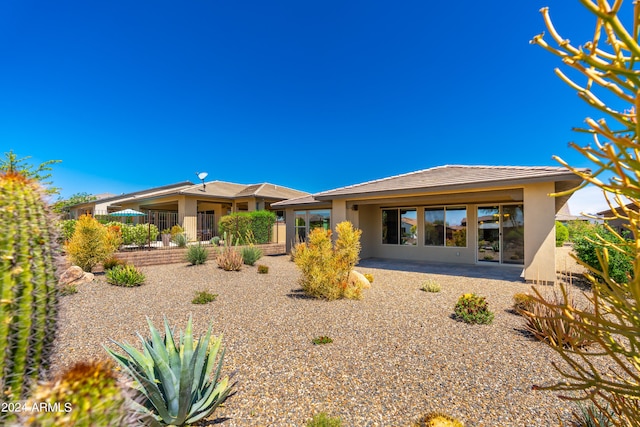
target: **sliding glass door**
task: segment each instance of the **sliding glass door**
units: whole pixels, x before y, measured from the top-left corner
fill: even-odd
[[[505,205],[483,206],[478,207],[477,221],[478,225],[477,248],[477,261],[485,263],[524,264],[524,228],[523,205]]]

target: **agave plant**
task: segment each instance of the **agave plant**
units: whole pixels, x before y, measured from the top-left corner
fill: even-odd
[[[127,343],[114,343],[127,353],[123,355],[104,347],[107,351],[134,381],[134,386],[144,397],[142,404],[136,408],[148,418],[148,424],[156,426],[167,425],[181,426],[193,423],[210,416],[220,404],[229,397],[234,384],[229,384],[229,377],[219,378],[225,351],[221,347],[222,337],[212,337],[211,324],[204,338],[194,339],[192,331],[192,320],[190,315],[185,332],[181,333],[178,344],[165,316],[164,321],[165,333],[164,340],[147,317],[152,338],[146,340],[138,333],[143,346],[142,352]]]

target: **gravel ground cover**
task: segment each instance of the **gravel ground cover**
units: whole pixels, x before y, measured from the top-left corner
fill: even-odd
[[[115,348],[109,339],[138,343],[135,332],[147,335],[146,315],[159,327],[164,314],[177,328],[184,329],[189,314],[193,314],[195,333],[204,333],[210,321],[216,334],[223,333],[226,350],[224,373],[235,372],[236,392],[214,415],[211,424],[226,426],[303,426],[318,411],[341,418],[344,426],[406,426],[427,412],[442,411],[463,420],[466,426],[557,426],[560,420],[569,420],[574,404],[560,400],[554,392],[534,391],[531,386],[553,383],[561,378],[549,362],[559,360],[555,353],[523,332],[523,319],[511,312],[513,293],[530,291],[530,285],[518,281],[394,270],[361,266],[359,272],[373,274],[374,281],[361,300],[322,301],[305,297],[297,284],[299,272],[288,256],[271,256],[257,262],[269,266],[269,274],[257,274],[257,267],[244,266],[238,273],[219,270],[213,260],[199,266],[176,264],[140,268],[147,276],[146,284],[137,288],[121,288],[106,284],[103,274],[74,294],[62,298],[53,370],[60,370],[76,361],[105,357],[104,345]],[[472,292],[485,296],[496,316],[492,325],[467,325],[451,318],[458,296]],[[196,292],[204,290],[220,295],[206,306],[190,303]],[[440,293],[427,293],[419,289],[427,278],[434,279],[443,287]],[[313,345],[312,339],[324,335],[334,339],[331,344]]]

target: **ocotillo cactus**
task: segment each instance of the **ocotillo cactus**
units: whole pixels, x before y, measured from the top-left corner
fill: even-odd
[[[0,271],[1,275],[0,288],[0,392],[4,401],[17,401],[25,398],[30,386],[41,377],[47,366],[54,339],[57,301],[54,255],[55,234],[50,213],[42,197],[44,193],[38,184],[15,172],[0,174]],[[0,419],[6,414],[0,412]]]

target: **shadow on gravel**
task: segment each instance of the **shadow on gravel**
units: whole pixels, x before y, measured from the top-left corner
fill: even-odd
[[[213,420],[204,421],[199,423],[193,424],[195,426],[201,427],[214,425],[221,424],[229,420],[231,420],[231,418],[227,417],[220,417]]]
[[[301,289],[292,289],[286,296],[293,299],[310,300],[315,299],[317,299],[312,296],[308,295]]]

